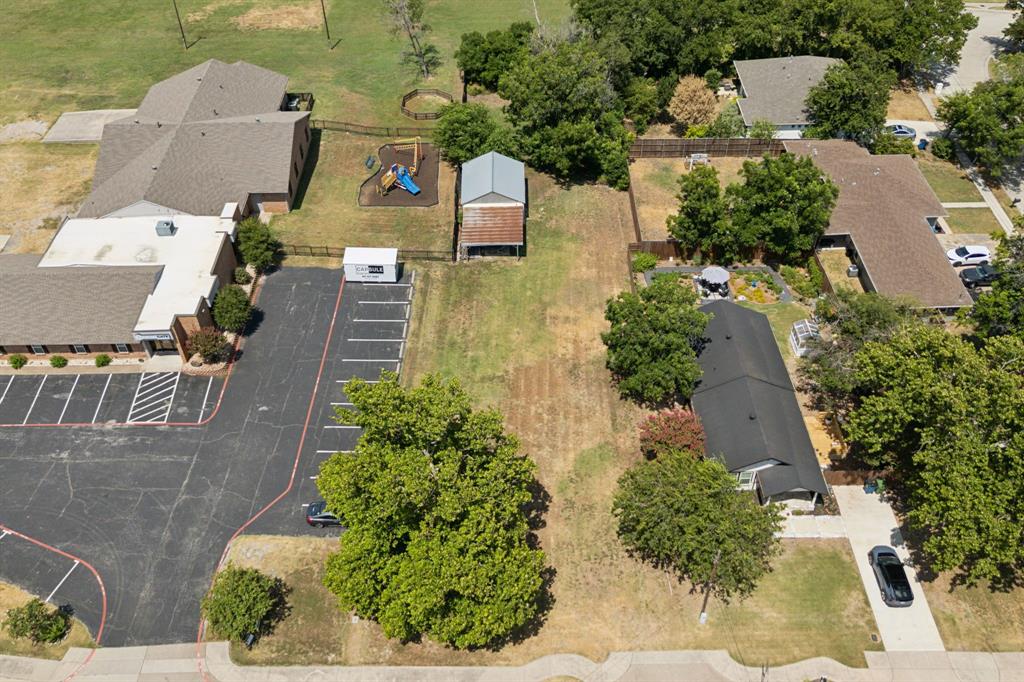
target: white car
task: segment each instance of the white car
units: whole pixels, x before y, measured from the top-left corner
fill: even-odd
[[[952,265],[956,267],[967,265],[986,265],[990,263],[991,259],[991,253],[988,247],[981,245],[968,245],[949,249],[946,253],[947,257]]]

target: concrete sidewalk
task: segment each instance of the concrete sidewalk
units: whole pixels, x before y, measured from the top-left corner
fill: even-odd
[[[599,663],[575,654],[548,655],[521,666],[460,667],[306,666],[242,667],[230,662],[227,643],[217,641],[201,648],[207,682],[281,682],[304,680],[347,682],[542,682],[557,677],[569,677],[592,682],[744,682],[803,682],[825,678],[831,682],[953,682],[1024,681],[1024,653],[865,652],[866,668],[851,668],[828,658],[816,658],[768,669],[766,678],[760,668],[743,666],[721,650],[615,652]],[[203,680],[198,670],[195,644],[101,649],[95,652],[91,661],[82,669],[81,664],[91,650],[73,648],[61,662],[0,655],[0,682],[57,682],[73,674],[77,682],[191,682]]]
[[[927,602],[927,598],[912,566],[906,565],[906,571],[912,585],[915,600],[909,608],[892,608],[883,603],[874,573],[868,561],[868,554],[873,547],[880,545],[892,545],[906,564],[909,557],[901,536],[896,518],[890,506],[878,494],[868,494],[859,486],[834,486],[833,491],[841,512],[856,564],[885,647],[887,651],[944,651],[944,646]]]

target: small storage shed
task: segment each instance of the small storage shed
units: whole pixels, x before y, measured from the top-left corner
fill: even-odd
[[[346,281],[359,282],[395,283],[398,279],[397,248],[387,248],[347,247],[344,252],[343,261],[344,274]]]
[[[490,152],[463,163],[460,190],[460,204],[462,212],[462,221],[459,233],[459,257],[464,258],[485,255],[520,255],[525,240],[526,191],[525,166],[522,162],[495,152]]]

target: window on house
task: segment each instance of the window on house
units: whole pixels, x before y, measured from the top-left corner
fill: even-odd
[[[756,472],[750,471],[742,471],[735,474],[737,481],[737,488],[741,490],[754,490],[755,484]]]
[[[73,344],[72,347],[74,354],[83,354],[88,352],[87,346],[83,344]]]
[[[42,355],[46,353],[45,346],[41,345],[36,345],[32,344],[31,349],[32,353],[36,355]]]
[[[115,345],[116,352],[121,353],[129,353],[129,348],[127,344],[119,343]]]

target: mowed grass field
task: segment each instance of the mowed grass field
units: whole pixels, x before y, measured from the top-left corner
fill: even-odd
[[[317,101],[314,115],[380,126],[411,122],[398,111],[402,93],[424,82],[414,67],[401,61],[406,39],[392,32],[381,2],[354,0],[326,0],[333,47],[329,49],[323,30],[319,0],[177,0],[190,48],[184,51],[171,2],[98,0],[71,4],[63,0],[33,0],[4,7],[4,39],[0,45],[0,125],[28,118],[55,120],[61,111],[100,108],[129,108],[137,105],[151,84],[211,58],[229,62],[242,59],[290,76],[290,89],[314,91]],[[428,84],[458,94],[457,69],[453,55],[463,32],[502,28],[514,21],[535,21],[534,7],[543,22],[558,25],[569,16],[569,0],[431,0],[424,16],[432,30],[426,39],[437,46],[444,62]]]

